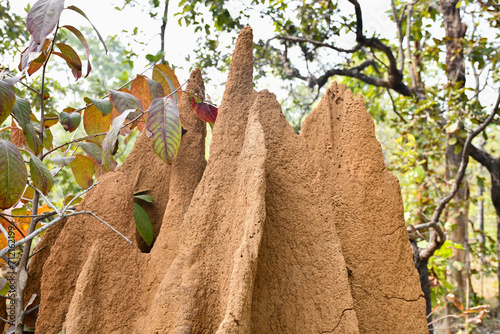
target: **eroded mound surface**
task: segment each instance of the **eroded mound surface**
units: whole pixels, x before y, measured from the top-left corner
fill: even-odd
[[[195,117],[186,93],[179,104],[182,124],[188,131],[182,140],[180,151],[173,165],[167,167],[153,153],[145,136],[140,137],[132,153],[118,171],[104,175],[100,184],[87,195],[79,209],[93,211],[135,242],[134,248],[93,218],[79,216],[68,220],[53,245],[43,268],[40,311],[36,330],[43,333],[116,333],[427,333],[425,305],[404,225],[402,203],[397,180],[385,167],[380,146],[375,137],[373,122],[366,111],[362,97],[355,97],[343,85],[332,84],[317,109],[305,120],[301,136],[296,135],[285,119],[274,93],[253,90],[252,30],[246,27],[238,38],[223,99],[214,129],[209,161],[204,158],[205,124]],[[156,239],[148,254],[138,240],[133,215],[133,192],[148,189],[157,201],[147,209],[155,227]],[[194,70],[186,90],[199,95],[203,84],[199,70]]]

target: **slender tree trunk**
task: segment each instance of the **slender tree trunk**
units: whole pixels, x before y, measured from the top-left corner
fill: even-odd
[[[497,257],[500,258],[500,157],[495,158],[490,154],[484,150],[476,147],[472,145],[470,151],[470,155],[483,166],[486,167],[490,174],[491,178],[491,199],[496,211],[497,221]],[[500,264],[499,262],[497,270],[499,289],[499,306],[500,304]],[[500,306],[496,317],[500,319]]]
[[[479,231],[478,237],[478,241],[480,246],[480,259],[481,267],[483,267],[485,262],[484,253],[485,240],[484,233],[484,199],[483,201],[484,188],[483,184],[478,183],[478,198],[477,211],[478,209],[477,216],[477,227]],[[484,295],[483,282],[483,272],[481,269],[480,278],[480,295],[482,296]],[[479,165],[479,171],[483,170],[483,166]]]
[[[424,296],[426,303],[426,307],[427,323],[432,322],[432,318],[431,311],[432,313],[431,292],[429,278],[428,263],[428,259],[423,259],[420,255],[420,249],[417,245],[416,241],[410,238],[411,248],[412,246],[413,258],[415,267],[418,271],[422,290],[424,294]],[[429,325],[429,334],[434,334],[433,325]]]
[[[446,67],[448,80],[448,84],[456,88],[465,86],[465,65],[463,56],[462,41],[465,35],[466,27],[462,22],[460,14],[460,8],[457,8],[458,0],[440,0],[444,20],[445,34],[447,38],[446,47]],[[454,230],[450,237],[451,241],[461,244],[465,250],[466,246],[466,236],[468,217],[468,183],[464,180],[457,194],[451,203],[450,207],[449,220],[454,225]],[[462,150],[453,145],[447,144],[446,151],[446,161],[449,173],[447,177],[452,177],[456,172],[460,163]],[[457,287],[456,295],[463,301],[465,301],[466,282],[464,275],[464,267],[459,267],[454,276],[456,281]],[[463,250],[458,249],[454,249],[454,260],[465,264],[465,255]]]
[[[160,29],[161,45],[161,51],[163,52],[161,60],[161,63],[165,64],[166,63],[165,58],[165,43],[166,37],[165,35],[166,27],[168,19],[168,12],[169,0],[165,1],[164,13],[162,19],[162,24]]]

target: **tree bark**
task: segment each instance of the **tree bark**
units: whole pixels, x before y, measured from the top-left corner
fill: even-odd
[[[458,0],[440,0],[441,8],[444,20],[445,36],[447,37],[446,48],[446,68],[448,80],[448,85],[458,88],[465,86],[465,65],[462,45],[462,41],[465,35],[466,27],[462,22],[460,14],[460,8],[457,8]],[[450,240],[461,245],[466,249],[466,236],[468,217],[468,185],[465,180],[458,192],[453,200],[449,209],[449,218],[454,227],[454,229],[450,236]],[[462,155],[462,149],[457,149],[456,145],[449,145],[447,140],[446,153],[446,161],[449,179],[454,176],[460,163],[460,158]],[[464,269],[461,265],[454,274],[457,286],[456,295],[463,301],[465,301],[466,281],[464,274]],[[465,265],[465,254],[464,250],[453,248],[454,255],[453,259]]]
[[[491,179],[491,196],[492,202],[495,208],[497,219],[497,257],[500,258],[500,157],[496,158],[484,150],[480,148],[476,147],[472,145],[470,151],[470,155],[477,161],[482,165],[489,171]],[[497,269],[497,273],[499,285],[499,292],[500,290],[500,262]],[[497,313],[497,317],[500,318],[500,308]],[[500,302],[500,293],[499,295],[499,304]]]
[[[426,303],[426,307],[427,323],[432,322],[432,314],[431,291],[429,279],[428,262],[428,258],[422,258],[420,255],[420,249],[414,239],[410,238],[411,248],[412,248],[414,264],[419,274],[421,286],[424,296]],[[434,333],[432,323],[429,327],[429,334]]]

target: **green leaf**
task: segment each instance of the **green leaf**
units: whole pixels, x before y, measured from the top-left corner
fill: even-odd
[[[55,157],[51,158],[51,161],[55,164],[61,166],[65,166],[72,162],[74,159],[75,161],[75,156],[71,156],[69,157]]]
[[[25,99],[18,97],[12,111],[18,121],[19,124],[23,130],[23,133],[27,144],[31,151],[37,156],[43,149],[43,145],[40,140],[39,136],[30,120],[31,110],[30,103]]]
[[[153,241],[153,227],[149,217],[144,209],[138,204],[134,202],[134,216],[137,229],[144,240],[149,247]]]
[[[454,136],[450,138],[449,137],[448,144],[451,146],[455,145],[457,142],[457,138]]]
[[[154,198],[150,195],[144,194],[140,194],[138,195],[134,195],[134,197],[145,201],[151,203],[155,202],[154,201]]]
[[[26,24],[28,30],[31,35],[31,39],[30,44],[34,45],[33,52],[38,52],[42,51],[46,37],[53,31],[59,21],[61,13],[64,8],[64,0],[38,0],[33,6],[27,15]]]
[[[47,150],[51,150],[53,147],[52,142],[53,144],[53,136],[51,131],[49,130],[51,129],[45,129],[44,132],[43,141],[43,145]]]
[[[84,155],[76,154],[74,160],[70,164],[71,169],[77,183],[82,189],[86,189],[92,185],[93,183],[94,166],[91,160]]]
[[[158,82],[154,80],[150,79],[146,77],[146,80],[148,84],[150,90],[150,94],[151,100],[153,100],[160,97],[164,97],[165,96],[164,91],[162,85]]]
[[[16,100],[16,96],[13,90],[13,87],[17,81],[17,78],[10,78],[6,79],[0,80],[0,126],[11,113],[15,104]]]
[[[446,126],[446,132],[448,133],[452,133],[456,131],[459,127],[459,121],[454,121],[456,122],[448,123]]]
[[[134,196],[145,194],[147,194],[150,190],[148,189],[146,190],[142,190],[135,192],[134,191]]]
[[[146,123],[147,135],[153,142],[153,150],[160,158],[168,164],[171,164],[177,154],[180,145],[182,129],[179,115],[179,111],[175,102],[171,97],[165,97],[163,98],[158,98],[153,101],[147,114],[147,119]]]
[[[58,43],[56,45],[62,53],[55,52],[51,53],[64,59],[71,70],[76,81],[81,77],[82,73],[82,66],[81,59],[73,48],[63,43]]]
[[[86,77],[90,74],[92,67],[91,68],[90,57],[90,52],[88,44],[85,38],[81,32],[76,28],[70,25],[66,25],[61,27],[70,30],[81,42],[84,46],[86,51],[87,57],[87,74],[84,76]]]
[[[11,211],[12,215],[27,215],[27,207],[25,206],[20,207],[22,208],[18,208],[14,209]]]
[[[61,124],[66,131],[72,132],[76,130],[80,124],[81,120],[81,114],[77,112],[73,112],[69,113],[62,111],[59,115],[59,120]]]
[[[54,184],[53,178],[49,170],[41,160],[34,155],[35,154],[30,153],[30,157],[31,157],[29,165],[30,169],[30,173],[31,179],[34,185],[45,195],[49,193]]]
[[[133,95],[129,93],[120,91],[110,90],[112,102],[115,107],[120,114],[129,109],[144,111],[142,104],[138,98]]]
[[[93,143],[87,142],[82,142],[81,141],[80,146],[88,155],[96,160],[99,164],[100,165],[102,165],[102,149],[97,145]]]
[[[19,98],[17,97],[14,105],[12,111],[16,117],[16,119],[21,127],[21,128],[25,129],[28,123],[31,124],[30,116],[32,112],[31,107],[29,101],[23,98]]]
[[[112,170],[114,164],[113,155],[113,151],[114,151],[119,132],[122,127],[123,123],[127,117],[129,113],[134,112],[134,109],[128,109],[130,110],[125,110],[122,114],[114,119],[109,130],[104,139],[102,145],[103,151],[102,160],[103,168],[107,171]]]
[[[9,281],[3,277],[0,277],[0,295],[5,296],[7,296],[10,290],[11,285]]]
[[[415,168],[415,172],[417,177],[416,176],[416,181],[417,183],[421,183],[425,178],[426,173],[425,172],[424,168],[420,165]]]
[[[104,41],[102,37],[96,28],[88,18],[84,12],[82,10],[75,6],[71,5],[72,6],[68,6],[67,9],[72,10],[83,16],[85,18],[86,18],[91,25],[98,36],[99,39],[103,45],[105,49],[106,54],[108,54],[108,50]]]
[[[113,105],[108,97],[108,99],[94,99],[86,97],[84,99],[87,104],[91,103],[96,106],[97,109],[105,116],[111,113],[113,108]]]
[[[0,209],[6,209],[17,203],[23,193],[27,180],[27,171],[21,154],[18,148],[10,142],[5,140],[0,140]]]

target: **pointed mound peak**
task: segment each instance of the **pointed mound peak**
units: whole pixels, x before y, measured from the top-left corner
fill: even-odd
[[[234,52],[233,53],[225,93],[230,94],[236,90],[246,90],[251,91],[253,87],[253,31],[251,27],[247,25],[240,33],[237,40]]]

